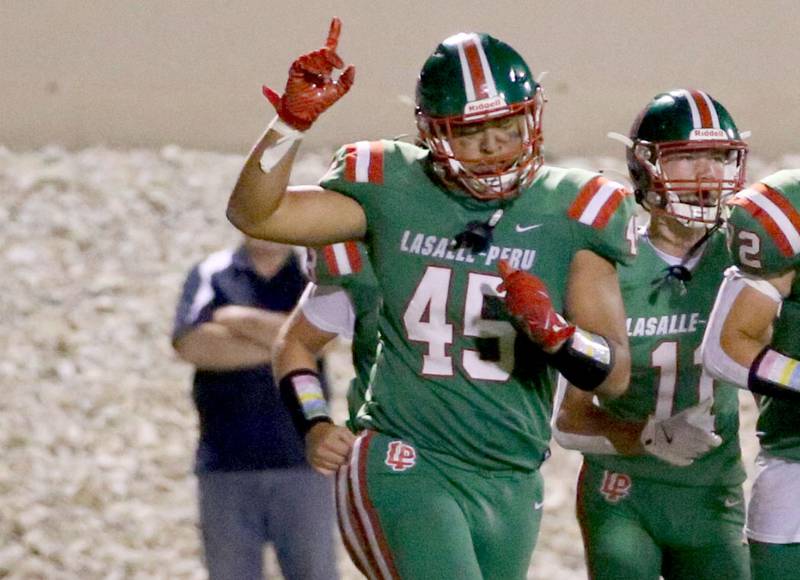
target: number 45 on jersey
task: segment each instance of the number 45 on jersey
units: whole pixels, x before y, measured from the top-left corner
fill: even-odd
[[[452,348],[454,341],[454,325],[447,321],[448,301],[457,298],[450,296],[452,269],[428,265],[404,314],[403,320],[408,339],[427,344],[427,352],[422,357],[421,374],[432,376],[454,376],[454,357],[460,357],[459,363],[467,375],[474,380],[507,381],[514,366],[514,346],[516,331],[509,321],[483,318],[486,296],[501,297],[497,289],[502,279],[498,276],[469,272],[463,306],[462,336],[491,340],[496,347],[492,349],[496,353],[491,360],[482,359],[480,351],[462,345]]]

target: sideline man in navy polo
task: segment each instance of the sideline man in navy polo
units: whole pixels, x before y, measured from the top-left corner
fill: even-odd
[[[190,270],[174,320],[173,345],[180,357],[196,366],[192,395],[199,414],[200,436],[196,459],[200,516],[206,563],[212,580],[245,580],[263,577],[263,546],[268,541],[274,544],[282,571],[287,580],[329,580],[337,578],[334,542],[334,509],[331,480],[313,471],[305,461],[303,444],[280,400],[271,369],[271,347],[278,330],[298,300],[306,282],[290,247],[247,237],[239,248],[214,253]]]

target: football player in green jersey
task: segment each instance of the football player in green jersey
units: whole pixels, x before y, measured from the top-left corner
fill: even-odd
[[[797,275],[800,264],[800,170],[780,171],[741,191],[730,201],[729,234],[732,258],[735,265],[727,271],[706,330],[703,346],[703,363],[711,374],[751,391],[760,397],[757,430],[761,448],[748,511],[746,531],[749,540],[752,570],[754,579],[796,578],[800,572],[800,419],[800,279]]]
[[[351,241],[326,246],[319,250],[309,249],[305,267],[311,280],[300,301],[282,328],[273,353],[275,373],[280,380],[288,381],[312,368],[323,350],[335,337],[340,336],[351,340],[352,360],[355,372],[347,393],[348,415],[347,428],[323,421],[311,427],[305,437],[307,459],[312,466],[325,474],[332,474],[348,458],[354,439],[352,434],[359,430],[356,421],[358,410],[363,406],[370,370],[374,362],[378,336],[377,321],[380,293],[363,244]]]
[[[591,578],[599,579],[748,578],[747,549],[743,542],[744,508],[741,484],[746,477],[739,457],[737,388],[715,382],[701,367],[700,348],[705,323],[729,260],[722,223],[722,202],[743,186],[747,147],[725,107],[701,90],[675,90],[655,96],[636,119],[626,140],[628,165],[637,200],[650,215],[649,225],[640,232],[639,256],[634,263],[620,268],[620,285],[626,310],[631,356],[631,380],[628,392],[614,400],[595,404],[590,393],[559,385],[555,437],[563,446],[583,451],[584,462],[579,481],[577,508]]]
[[[544,166],[541,153],[543,92],[517,51],[487,34],[461,33],[444,40],[424,63],[416,88],[419,145],[390,140],[362,141],[341,148],[319,186],[287,186],[302,132],[351,87],[354,73],[336,53],[341,23],[334,18],[325,46],[293,62],[284,94],[264,89],[279,114],[249,155],[229,201],[228,216],[235,225],[253,236],[312,246],[357,239],[364,242],[380,288],[379,345],[351,458],[337,472],[338,517],[348,552],[365,575],[372,578],[525,578],[539,526],[543,488],[539,468],[548,450],[555,369],[561,370],[577,385],[604,397],[619,394],[628,386],[629,358],[616,264],[631,261],[635,252],[634,201],[622,186],[594,173]],[[307,429],[328,418],[310,372],[281,383],[297,395],[293,411]]]

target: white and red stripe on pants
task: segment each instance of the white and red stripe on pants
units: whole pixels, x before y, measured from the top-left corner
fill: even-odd
[[[352,449],[350,462],[339,469],[336,481],[336,496],[338,521],[343,542],[353,562],[367,578],[378,580],[400,579],[396,568],[376,511],[369,497],[367,486],[367,460],[370,443],[374,435],[373,431],[364,431],[357,439]]]

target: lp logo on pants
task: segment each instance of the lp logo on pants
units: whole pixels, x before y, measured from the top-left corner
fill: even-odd
[[[389,444],[385,464],[391,467],[393,471],[398,472],[404,471],[414,466],[416,462],[416,452],[413,447],[401,441],[393,441]]]
[[[628,496],[631,488],[631,480],[628,474],[612,472],[604,470],[603,480],[600,491],[605,497],[608,502],[613,503],[617,503],[621,499]]]

